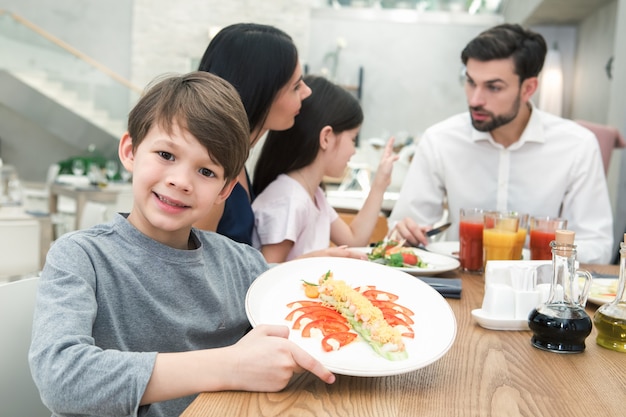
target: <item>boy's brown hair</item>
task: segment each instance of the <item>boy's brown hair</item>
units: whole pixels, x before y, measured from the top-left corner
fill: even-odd
[[[184,75],[160,77],[150,84],[141,98],[131,111],[128,120],[128,130],[135,151],[151,129],[155,124],[171,135],[175,123],[190,133],[205,147],[212,158],[224,168],[224,176],[227,181],[235,179],[242,169],[249,154],[250,142],[250,132],[246,112],[236,90],[229,83],[218,77],[206,72],[192,72]]]

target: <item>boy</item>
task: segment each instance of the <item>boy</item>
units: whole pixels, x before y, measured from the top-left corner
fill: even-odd
[[[45,404],[56,415],[178,416],[198,392],[222,390],[278,391],[286,386],[294,372],[309,370],[330,384],[335,377],[311,356],[287,340],[288,328],[281,326],[259,326],[246,334],[249,327],[244,308],[245,294],[253,279],[269,268],[258,251],[216,234],[192,229],[191,225],[227,198],[249,152],[249,132],[246,113],[234,88],[223,80],[208,73],[200,72],[163,79],[148,90],[130,113],[128,131],[120,138],[119,157],[126,170],[133,173],[133,208],[129,215],[119,215],[109,223],[63,236],[51,247],[41,278],[29,357],[33,376]]]

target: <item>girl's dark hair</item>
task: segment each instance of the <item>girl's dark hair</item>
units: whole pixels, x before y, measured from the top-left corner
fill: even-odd
[[[258,195],[274,180],[281,174],[296,170],[309,165],[313,162],[319,152],[320,144],[319,136],[322,129],[326,126],[330,126],[336,134],[359,127],[363,121],[363,112],[357,99],[346,90],[322,77],[307,75],[303,81],[312,89],[312,94],[302,102],[300,112],[295,118],[294,126],[284,131],[270,131],[263,146],[255,167],[253,179],[253,190]]]
[[[244,109],[236,90],[228,83],[221,78],[205,72],[194,72],[178,76],[169,75],[159,77],[149,84],[145,92],[131,111],[128,120],[128,130],[135,151],[153,126],[158,126],[171,135],[175,124],[181,129],[188,131],[207,149],[209,155],[224,168],[224,175],[227,180],[235,179],[243,167],[248,156],[250,144],[248,123]]]
[[[295,70],[298,63],[298,56],[297,49],[291,37],[284,32],[272,26],[250,23],[239,23],[225,27],[210,42],[203,56],[198,69],[202,71],[213,73],[231,83],[239,93],[248,116],[250,131],[260,128],[266,119],[272,104],[277,94],[289,81]]]
[[[547,47],[544,38],[540,34],[523,28],[517,24],[501,24],[484,31],[466,45],[461,54],[461,60],[465,66],[470,58],[483,62],[513,57],[516,73],[520,79],[520,83],[529,78],[538,76],[543,66],[547,51]]]

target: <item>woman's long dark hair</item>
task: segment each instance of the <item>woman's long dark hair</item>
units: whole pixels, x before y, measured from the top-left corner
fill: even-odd
[[[284,131],[269,131],[254,170],[253,183],[253,190],[258,195],[279,175],[308,166],[314,161],[319,151],[320,145],[319,134],[325,126],[330,126],[336,134],[359,127],[363,121],[363,112],[358,100],[346,90],[322,77],[308,75],[304,77],[304,81],[312,90],[311,96],[304,100],[299,114],[295,118],[294,126]]]
[[[266,119],[272,104],[277,94],[290,80],[298,63],[298,56],[297,49],[291,37],[284,32],[272,26],[250,23],[239,23],[225,27],[210,42],[202,58],[198,70],[212,73],[224,79],[233,85],[239,93],[248,117],[251,132],[261,127]]]

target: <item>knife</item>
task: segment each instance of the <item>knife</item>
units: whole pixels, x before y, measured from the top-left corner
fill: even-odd
[[[427,237],[431,237],[440,233],[448,229],[451,225],[451,223],[446,223],[436,228],[434,228],[430,230],[425,233]]]

